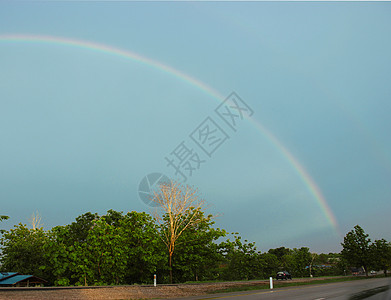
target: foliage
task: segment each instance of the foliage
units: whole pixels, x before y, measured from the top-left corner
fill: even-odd
[[[358,225],[345,236],[342,253],[317,254],[310,252],[307,247],[289,249],[284,247],[272,249],[265,253],[260,253],[253,242],[244,241],[238,233],[233,234],[233,238],[222,239],[227,235],[225,230],[214,227],[213,216],[205,214],[203,210],[190,206],[175,215],[167,213],[163,214],[159,222],[152,216],[144,212],[129,212],[125,214],[110,209],[104,216],[89,212],[77,217],[70,225],[55,227],[47,231],[37,227],[30,229],[25,224],[20,224],[5,232],[0,239],[1,251],[0,261],[1,271],[18,272],[26,274],[32,274],[47,280],[50,285],[98,285],[152,283],[153,275],[157,273],[158,283],[194,281],[207,280],[247,280],[274,277],[278,271],[285,270],[289,271],[293,277],[339,275],[345,274],[349,266],[364,266],[366,271],[371,267],[386,271],[391,265],[391,244],[383,239],[371,243],[368,235]],[[174,246],[175,250],[171,256],[171,265],[166,263],[170,258],[166,237],[172,234],[176,235]],[[170,222],[174,222],[175,231],[170,233]],[[0,216],[0,220],[8,218]]]
[[[111,210],[105,216],[99,217],[95,214],[88,213],[77,218],[75,222],[68,226],[59,226],[52,229],[50,236],[50,241],[45,248],[49,263],[48,267],[56,278],[54,284],[59,285],[65,285],[69,284],[84,285],[120,284],[142,282],[148,282],[162,257],[158,248],[160,243],[150,216],[145,213],[130,212],[125,215]],[[80,232],[80,239],[74,240],[75,232]]]
[[[373,263],[373,267],[379,270],[383,270],[385,276],[387,276],[387,271],[391,266],[391,243],[390,243],[383,239],[379,240],[375,240],[370,247],[371,251],[372,259]]]
[[[282,247],[278,247],[280,248],[270,249],[269,249],[268,253],[275,255],[279,261],[281,261],[285,255],[289,255],[291,252],[292,251],[288,248]]]
[[[47,234],[48,238],[46,242],[43,247],[43,251],[46,261],[46,265],[40,267],[45,271],[52,275],[48,278],[51,285],[70,285],[70,278],[72,277],[71,266],[71,257],[70,253],[72,249],[73,245],[69,243],[69,235],[70,235],[68,226],[58,226],[53,228]]]
[[[371,251],[369,235],[365,233],[363,229],[358,225],[356,225],[353,230],[348,233],[344,238],[344,242],[342,243],[343,249],[341,253],[342,255],[347,261],[351,266],[359,267],[363,267],[368,277],[368,269],[371,265],[373,256],[372,257]]]
[[[9,217],[4,215],[0,215],[0,221],[6,220],[10,218]]]
[[[16,271],[21,273],[30,274],[45,278],[47,274],[39,267],[46,265],[43,248],[47,240],[47,234],[42,228],[36,229],[30,229],[24,224],[14,225],[14,228],[5,232],[0,240],[1,248],[2,246],[1,263],[1,267],[2,271]]]
[[[4,220],[10,219],[9,218],[9,217],[4,215],[0,215],[0,222]],[[6,230],[0,229],[0,234],[4,233],[5,231]]]
[[[212,215],[205,216],[203,211],[198,211],[196,217],[199,221],[191,227],[184,231],[180,238],[178,239],[176,247],[176,253],[173,257],[173,276],[176,281],[181,282],[193,280],[195,281],[213,279],[218,279],[219,275],[219,271],[218,269],[221,258],[217,250],[217,245],[213,242],[217,239],[226,235],[224,230],[212,228],[213,223],[214,224]]]
[[[293,277],[302,277],[309,276],[309,270],[305,269],[311,264],[312,257],[308,247],[303,247],[299,249],[295,248],[291,251],[291,254],[288,254],[287,261],[288,268]]]
[[[228,239],[224,242],[220,243],[220,251],[224,257],[225,261],[225,267],[222,273],[225,280],[249,280],[259,278],[262,276],[262,271],[261,264],[260,253],[256,251],[255,243],[250,243],[246,240],[243,242],[241,237],[235,234],[233,242]]]
[[[164,247],[156,231],[156,225],[153,221],[152,217],[145,213],[131,212],[126,214],[122,221],[120,223],[121,233],[125,238],[124,242],[127,246],[126,252],[127,262],[126,269],[128,269],[125,282],[130,283],[150,283],[159,265],[163,264],[164,258],[165,258]]]
[[[280,269],[280,262],[277,256],[278,255],[273,254],[269,252],[270,253],[264,253],[260,255],[260,263],[262,267],[262,273],[261,278],[265,278],[274,277],[276,274]]]

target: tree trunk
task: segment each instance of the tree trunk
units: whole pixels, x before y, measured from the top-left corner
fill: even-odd
[[[363,267],[366,275],[368,278],[369,274],[368,276],[368,271],[367,266],[364,265]]]
[[[174,283],[173,282],[172,269],[172,254],[174,253],[170,252],[169,253],[169,268],[170,284]]]

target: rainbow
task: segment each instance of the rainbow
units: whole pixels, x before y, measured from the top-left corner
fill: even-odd
[[[258,129],[285,158],[299,175],[301,179],[305,184],[310,193],[314,196],[318,204],[324,213],[327,218],[329,222],[333,227],[338,235],[341,236],[337,220],[334,214],[328,204],[320,189],[303,166],[302,166],[298,160],[278,139],[268,130],[259,122],[255,121],[251,121]]]
[[[130,51],[121,49],[107,45],[88,41],[73,39],[62,37],[39,35],[13,34],[4,34],[0,36],[0,42],[13,42],[55,44],[60,45],[88,50],[116,56],[138,62],[162,71],[201,90],[219,101],[225,100],[224,96],[201,81],[189,75],[170,66],[160,62]],[[330,224],[338,235],[341,236],[336,218],[328,204],[320,189],[305,169],[289,150],[269,131],[258,121],[253,118],[247,118],[289,163],[301,179],[310,193],[316,200],[320,208]]]

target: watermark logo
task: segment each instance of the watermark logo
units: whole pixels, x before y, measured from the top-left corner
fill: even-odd
[[[194,170],[198,170],[203,162],[204,164],[206,160],[202,160],[197,152],[194,151],[194,149],[188,148],[185,144],[183,140],[169,155],[168,158],[166,155],[165,159],[168,163],[167,166],[174,168],[176,176],[180,175],[184,181],[187,181],[187,176],[192,176]]]
[[[252,109],[233,91],[215,110],[216,114],[233,130],[236,131],[239,124],[245,117],[251,117],[254,113]]]
[[[153,201],[154,193],[154,192],[158,190],[162,184],[170,184],[171,180],[165,175],[161,173],[155,172],[157,173],[151,173],[144,177],[140,182],[138,188],[138,193],[139,197],[143,202],[149,206],[154,207],[160,206],[155,202]]]
[[[173,172],[175,177],[180,178],[179,181],[185,182],[193,175],[195,171],[199,170],[215,153],[230,137],[227,132],[236,133],[242,121],[246,118],[250,118],[255,112],[233,91],[224,101],[215,108],[214,114],[208,116],[189,134],[188,138],[183,140],[168,154],[164,158],[167,167]],[[141,200],[148,205],[153,207],[158,205],[152,200],[153,194],[153,189],[159,188],[161,184],[171,182],[169,178],[161,173],[151,173],[143,178],[139,185],[138,193]]]
[[[207,117],[189,136],[199,147],[202,150],[210,157],[229,137],[221,127],[211,118]]]

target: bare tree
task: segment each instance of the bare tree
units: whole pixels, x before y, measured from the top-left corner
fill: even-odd
[[[41,218],[41,217],[38,211],[36,212],[31,215],[30,222],[33,230],[35,230],[42,227]]]
[[[311,261],[309,265],[309,271],[311,279],[313,277],[312,272],[313,263],[315,259],[318,255],[315,253],[311,253]]]
[[[160,235],[167,248],[169,259],[170,284],[172,281],[172,257],[174,253],[175,247],[178,243],[178,239],[185,230],[201,222],[202,220],[199,213],[201,211],[205,208],[205,202],[199,195],[198,190],[187,185],[186,186],[174,181],[167,183],[162,183],[157,191],[154,191],[152,199],[156,204],[156,208],[153,214],[153,216],[160,228]]]

